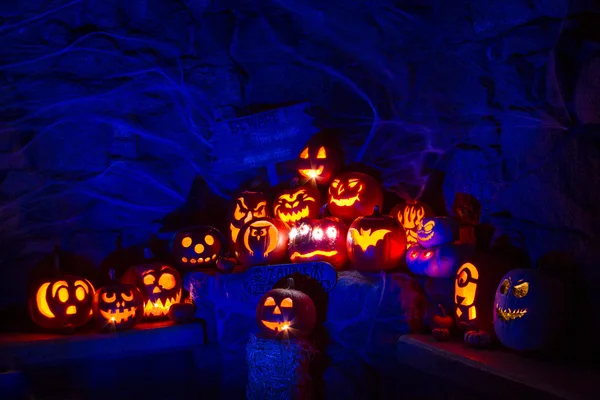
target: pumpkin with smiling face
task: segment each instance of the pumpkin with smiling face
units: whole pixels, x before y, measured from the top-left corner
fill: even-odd
[[[429,217],[423,219],[417,230],[416,235],[418,243],[425,248],[432,248],[432,247],[451,243],[458,240],[459,234],[458,224],[455,219],[447,217]]]
[[[334,217],[329,217],[321,219],[304,219],[293,226],[289,234],[289,253],[291,261],[295,263],[306,262],[324,261],[329,263],[336,269],[340,269],[345,265],[348,260],[346,245],[347,228],[343,221]]]
[[[297,163],[297,169],[299,174],[305,178],[315,181],[319,185],[325,185],[329,183],[342,166],[342,153],[338,145],[331,140],[326,134],[316,134],[308,141],[299,156]]]
[[[304,218],[317,218],[321,207],[320,194],[316,186],[312,186],[309,182],[301,186],[297,186],[297,181],[295,181],[290,189],[283,190],[276,198],[274,202],[273,212],[275,217],[288,224],[294,223]]]
[[[381,206],[383,202],[383,193],[380,185],[374,178],[366,174],[355,172],[348,172],[337,176],[331,183],[328,190],[328,209],[331,214],[349,223],[358,217],[363,216],[371,215],[375,206]]]
[[[187,229],[177,232],[174,236],[171,244],[172,254],[182,268],[190,269],[196,267],[204,267],[215,266],[217,260],[221,255],[224,250],[225,246],[223,235],[215,228],[208,226],[198,226],[198,227]]]
[[[566,317],[566,292],[563,282],[539,270],[527,269],[514,269],[506,274],[501,280],[496,290],[494,302],[494,328],[496,335],[501,343],[508,348],[521,351],[537,351],[546,349],[556,343],[564,333]]]
[[[93,303],[94,317],[101,329],[107,331],[119,331],[132,328],[136,323],[140,321],[143,315],[143,299],[141,293],[134,285],[114,283],[101,288],[95,293]]]
[[[254,219],[269,216],[270,211],[268,205],[268,201],[267,197],[263,192],[243,191],[236,196],[233,205],[230,215],[230,232],[229,239],[231,243],[235,243],[240,230],[244,224]]]

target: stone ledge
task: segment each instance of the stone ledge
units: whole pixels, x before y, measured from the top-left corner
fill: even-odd
[[[467,347],[460,341],[438,342],[429,335],[411,335],[403,335],[397,343],[397,355],[399,362],[464,387],[478,391],[488,398],[523,398],[574,399],[597,399],[600,394],[600,372],[574,365],[563,364],[555,361],[543,361],[526,357],[503,349],[475,349]]]

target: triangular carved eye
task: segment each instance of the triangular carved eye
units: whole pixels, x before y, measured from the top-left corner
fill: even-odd
[[[320,147],[318,151],[317,158],[318,159],[326,159],[326,151],[324,147]]]
[[[271,297],[269,297],[265,300],[264,305],[265,306],[274,306],[276,305],[275,300]]]
[[[307,147],[301,152],[300,157],[300,158],[304,159],[308,159],[309,155],[309,148]]]

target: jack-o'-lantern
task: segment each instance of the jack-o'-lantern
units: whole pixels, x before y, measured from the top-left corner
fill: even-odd
[[[406,255],[406,259],[408,267],[412,272],[418,275],[424,275],[436,278],[447,278],[454,277],[462,259],[470,255],[471,251],[471,247],[454,244],[448,244],[430,248],[425,248],[417,244],[408,249]]]
[[[97,290],[94,295],[93,305],[94,317],[101,329],[108,331],[119,331],[132,328],[136,323],[140,321],[143,315],[143,299],[141,294],[135,286],[128,284],[113,283]],[[110,276],[114,280],[114,271]]]
[[[231,212],[230,223],[230,237],[231,243],[235,243],[240,230],[243,225],[253,219],[265,217],[269,215],[270,210],[268,206],[267,196],[261,192],[244,191],[235,197],[233,208]]]
[[[395,206],[391,211],[390,215],[398,220],[405,230],[407,238],[407,248],[417,244],[417,229],[422,222],[423,218],[433,216],[433,213],[430,207],[424,203],[416,200],[412,200]]]
[[[304,177],[313,180],[319,185],[325,185],[329,183],[332,177],[336,175],[341,167],[342,163],[342,153],[339,146],[331,140],[330,135],[322,134],[316,134],[308,141],[299,156],[297,163],[298,173]]]
[[[295,263],[315,261],[325,261],[330,263],[336,269],[342,268],[348,260],[346,245],[347,228],[343,221],[334,217],[328,217],[323,219],[304,219],[293,226],[289,234],[289,253],[291,261]]]
[[[43,328],[61,331],[70,331],[89,322],[93,314],[92,303],[95,290],[93,286],[87,279],[77,276],[65,275],[55,278],[42,280],[33,287],[32,294],[29,300],[29,310],[32,321]]]
[[[500,282],[496,291],[494,303],[494,328],[499,341],[505,346],[514,350],[527,351],[536,351],[545,349],[551,346],[559,340],[564,332],[566,316],[566,298],[565,287],[561,281],[541,271],[532,269],[516,269],[507,273]]]
[[[281,339],[289,339],[297,337],[305,337],[309,335],[314,328],[316,321],[316,312],[314,304],[310,297],[304,293],[294,289],[294,282],[292,278],[288,278],[288,288],[281,288],[273,289],[264,294],[257,305],[256,314],[257,323],[261,331],[266,338]]]
[[[312,186],[310,182],[304,185],[294,187],[282,191],[276,198],[274,202],[273,212],[275,217],[286,223],[294,223],[303,218],[317,218],[321,206],[320,198],[320,194],[316,186]]]
[[[328,209],[331,214],[347,222],[351,222],[357,217],[370,215],[375,206],[381,206],[383,201],[383,193],[380,184],[372,177],[366,174],[355,172],[347,172],[336,177],[331,183],[328,190]]]
[[[171,305],[181,301],[182,293],[182,282],[179,273],[172,267],[158,263],[151,263],[142,265],[134,266],[128,269],[121,280],[122,283],[132,285],[138,288],[141,292],[144,303],[143,317],[146,319],[152,319],[166,317]]]
[[[172,252],[174,258],[182,268],[189,268],[214,266],[224,250],[225,246],[223,235],[215,228],[208,226],[199,226],[180,231],[175,234],[171,244]]]
[[[288,236],[289,228],[283,221],[272,218],[260,218],[251,221],[244,225],[240,231],[235,247],[236,255],[242,266],[246,268],[253,266],[279,263],[287,259]]]
[[[379,211],[379,207],[376,206],[372,215],[367,217],[358,217],[351,225],[348,231],[347,238],[347,249],[349,258],[352,265],[356,270],[371,271],[388,270],[396,267],[404,254],[406,247],[406,235],[402,227],[397,220],[389,216],[382,215]]]
[[[425,248],[429,248],[445,244],[449,244],[457,240],[459,236],[459,232],[458,225],[455,219],[447,217],[425,217],[417,229],[417,240],[420,245]]]

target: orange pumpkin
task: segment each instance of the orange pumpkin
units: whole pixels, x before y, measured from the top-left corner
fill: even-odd
[[[372,177],[366,174],[357,172],[348,172],[337,176],[331,183],[328,190],[328,209],[332,215],[348,222],[352,221],[357,217],[369,215],[372,213],[375,206],[381,206],[383,202],[383,193],[380,184]]]
[[[236,255],[242,266],[246,268],[258,265],[276,264],[285,261],[287,258],[288,236],[289,228],[283,221],[272,218],[260,218],[251,221],[245,224],[240,231],[235,246]]]
[[[409,200],[404,203],[396,205],[391,211],[390,216],[394,217],[403,227],[406,233],[407,239],[407,248],[417,244],[417,229],[425,217],[433,216],[433,213],[430,207],[425,203],[415,200]]]
[[[299,174],[304,177],[314,181],[319,185],[326,185],[338,172],[342,165],[342,153],[338,145],[332,141],[329,135],[322,133],[313,136],[306,144],[299,156],[297,163],[297,169]]]
[[[320,194],[317,188],[309,182],[301,186],[297,186],[297,180],[295,180],[290,189],[283,190],[276,198],[274,202],[273,213],[275,217],[286,223],[294,223],[303,218],[316,218],[319,213],[321,205]]]
[[[243,191],[236,196],[230,213],[230,233],[229,238],[231,243],[235,243],[240,230],[243,225],[253,219],[269,216],[270,211],[268,204],[267,196],[261,192]]]
[[[289,252],[291,261],[295,263],[319,261],[325,261],[330,263],[336,269],[342,268],[348,260],[346,246],[347,226],[340,219],[333,217],[328,217],[321,219],[303,219],[292,227],[289,236]]]

